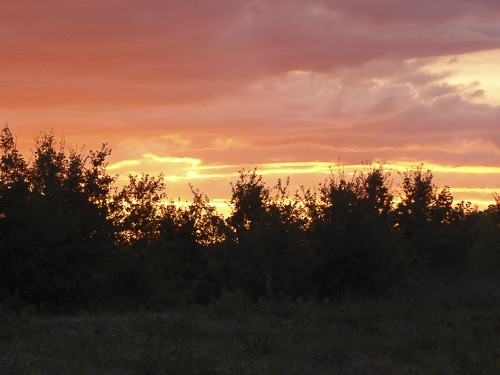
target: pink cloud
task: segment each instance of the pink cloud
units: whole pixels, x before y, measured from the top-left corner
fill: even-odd
[[[126,0],[94,1],[36,1],[20,0],[3,4],[0,16],[0,58],[2,62],[0,99],[3,121],[9,121],[22,144],[27,148],[38,130],[54,130],[65,134],[68,142],[97,147],[104,141],[112,146],[114,160],[140,160],[147,152],[162,157],[197,158],[205,165],[249,166],[276,161],[335,161],[339,157],[348,164],[368,159],[427,161],[439,164],[498,165],[500,146],[498,124],[500,108],[484,101],[491,92],[474,80],[458,83],[453,81],[462,54],[500,48],[500,7],[496,1],[438,0],[413,1],[283,0],[274,1],[254,0],[138,1]],[[449,55],[448,71],[432,71],[436,58]]]
[[[21,1],[9,4],[3,21],[6,31],[2,40],[5,47],[1,55],[4,69],[31,84],[37,97],[43,97],[43,89],[51,82],[48,93],[40,102],[54,103],[64,97],[77,103],[112,102],[137,101],[139,96],[152,103],[157,103],[159,97],[176,104],[227,95],[259,77],[294,70],[331,71],[359,66],[374,59],[394,56],[398,59],[456,53],[500,47],[498,27],[494,20],[486,23],[468,19],[471,13],[479,17],[492,17],[482,7],[450,0],[434,2],[350,2],[344,1],[316,2],[280,1],[274,2],[252,1],[179,1],[109,2],[92,6],[55,1],[41,3]],[[352,18],[348,15],[359,15],[380,21],[375,26]],[[102,85],[92,96],[86,89],[86,81]],[[105,88],[123,93],[110,95]],[[14,93],[12,102],[23,95]],[[490,28],[482,34],[479,28]]]

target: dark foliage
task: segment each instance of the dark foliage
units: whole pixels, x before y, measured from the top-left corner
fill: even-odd
[[[335,299],[362,297],[388,297],[415,290],[424,293],[437,286],[488,277],[495,280],[500,263],[500,196],[494,195],[495,203],[482,212],[466,201],[454,204],[449,187],[438,189],[433,182],[433,174],[420,167],[401,173],[402,183],[394,190],[390,172],[382,165],[366,164],[363,170],[347,176],[339,165],[317,189],[303,188],[291,195],[288,178],[269,188],[256,170],[241,170],[237,181],[231,184],[231,214],[226,218],[220,215],[203,193],[190,186],[194,198],[188,203],[169,201],[163,176],[129,176],[129,182],[119,190],[115,185],[116,177],[108,175],[106,159],[111,152],[105,144],[99,151],[78,152],[55,142],[53,133],[38,136],[29,162],[18,152],[13,135],[6,124],[0,136],[0,301],[18,312],[31,307],[52,312],[86,309],[161,309],[184,304],[206,304],[228,291],[241,293],[252,299]]]

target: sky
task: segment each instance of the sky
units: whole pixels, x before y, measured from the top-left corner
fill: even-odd
[[[494,202],[492,192],[500,192],[500,2],[496,0],[186,0],[182,1],[166,0],[18,0],[2,2],[0,16],[0,121],[8,123],[23,154],[28,155],[38,134],[52,131],[73,149],[96,150],[105,142],[112,149],[107,172],[119,175],[118,183],[126,182],[128,174],[164,174],[170,199],[191,200],[188,183],[206,193],[213,203],[226,205],[239,170],[256,168],[270,188],[279,179],[290,177],[292,190],[301,185],[312,188],[323,182],[339,161],[348,173],[362,169],[363,162],[385,163],[397,185],[399,173],[422,164],[432,171],[437,187],[449,186],[456,201],[471,201],[483,208]]]

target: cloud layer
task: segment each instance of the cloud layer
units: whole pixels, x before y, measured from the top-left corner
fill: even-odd
[[[294,0],[261,1],[225,0],[159,1],[155,0],[43,1],[21,0],[4,4],[0,15],[1,69],[0,110],[4,121],[9,121],[21,147],[28,147],[37,131],[53,129],[64,134],[68,143],[97,147],[102,141],[110,143],[117,172],[163,172],[185,188],[187,181],[211,177],[211,186],[226,185],[240,167],[274,166],[278,163],[303,163],[312,173],[295,173],[300,183],[311,181],[310,186],[322,181],[323,166],[340,158],[345,164],[358,164],[364,160],[386,160],[390,163],[425,163],[456,168],[466,166],[500,168],[500,81],[494,61],[500,61],[500,5],[497,1],[447,0],[402,1]],[[465,171],[453,174],[453,189],[488,189],[482,200],[494,189],[499,190],[500,172],[470,175]],[[221,197],[222,191],[206,191],[213,198]],[[320,171],[312,168],[315,161]]]

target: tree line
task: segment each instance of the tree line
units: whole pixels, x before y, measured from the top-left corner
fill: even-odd
[[[500,196],[494,195],[495,203],[482,211],[468,202],[454,202],[449,187],[435,187],[432,172],[420,166],[400,173],[402,182],[394,188],[391,173],[379,165],[366,164],[364,169],[347,176],[340,166],[315,188],[303,187],[292,193],[289,188],[289,178],[269,187],[256,170],[241,170],[236,181],[231,183],[230,215],[226,217],[218,213],[205,194],[190,185],[192,201],[182,206],[167,196],[163,175],[130,175],[127,185],[119,188],[107,169],[107,158],[112,153],[105,143],[98,151],[79,152],[56,142],[53,132],[39,135],[28,161],[18,150],[11,129],[5,124],[0,135],[0,302],[18,312],[25,308],[57,312],[87,309],[105,309],[120,310],[134,308],[163,309],[185,304],[208,304],[226,291],[242,293],[252,299],[335,299],[373,296],[390,298],[393,294],[431,288],[438,283],[452,283],[482,277],[496,278],[500,263]]]

